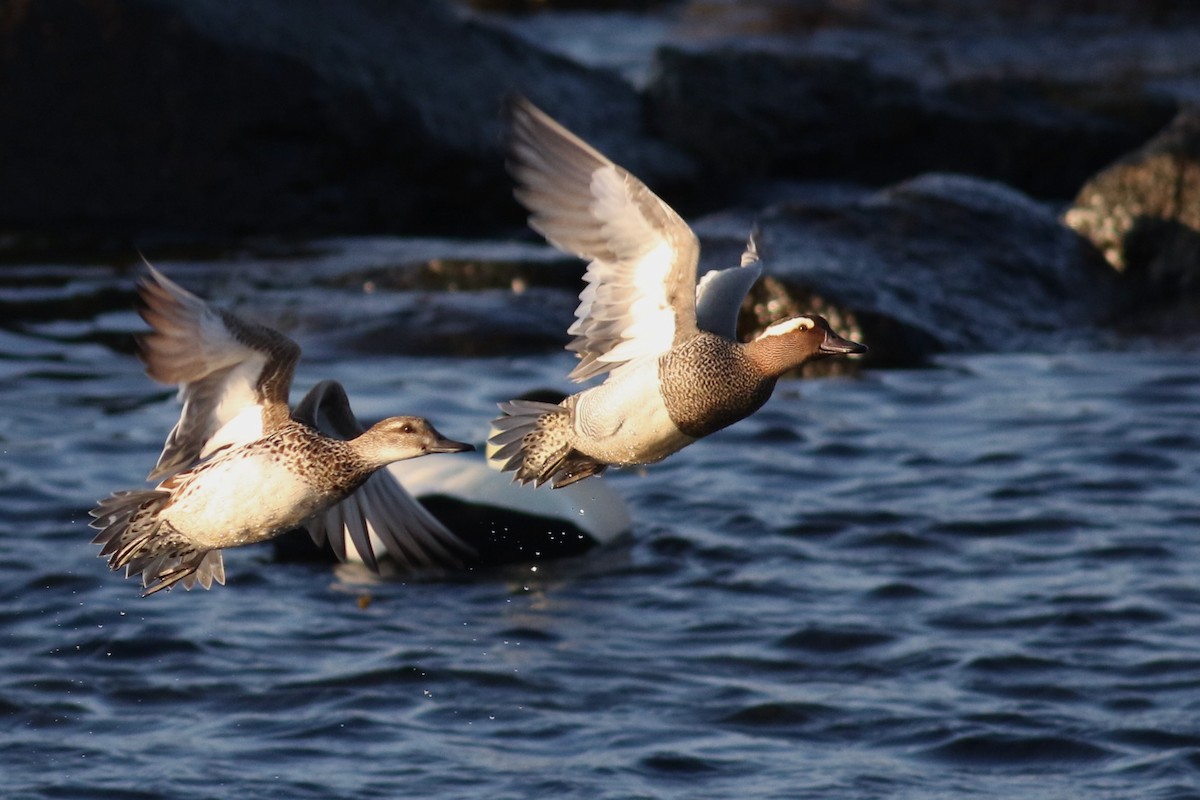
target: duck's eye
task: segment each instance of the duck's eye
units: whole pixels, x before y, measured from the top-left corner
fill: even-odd
[[[412,434],[414,431],[413,427],[411,423],[403,423],[401,426],[400,431],[405,434]]]

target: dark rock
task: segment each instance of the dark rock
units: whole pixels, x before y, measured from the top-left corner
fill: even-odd
[[[524,12],[546,11],[550,9],[561,10],[585,10],[608,11],[615,9],[644,10],[648,7],[665,5],[671,0],[466,0],[466,4],[473,8],[485,11]]]
[[[315,0],[42,0],[0,3],[0,134],[6,152],[0,164],[0,229],[142,233],[150,229],[204,234],[417,231],[424,233],[476,233],[521,220],[503,166],[499,110],[504,93],[522,90],[599,146],[616,152],[647,178],[676,180],[690,168],[684,156],[642,136],[641,104],[632,88],[618,78],[543,52],[510,34],[454,13],[439,0],[348,0],[335,6]]]
[[[877,192],[820,192],[793,185],[792,199],[756,211],[730,211],[697,220],[695,227],[703,245],[701,271],[737,265],[749,232],[757,222],[766,276],[751,292],[743,308],[739,334],[745,339],[777,320],[802,312],[823,313],[840,333],[870,345],[867,363],[876,366],[917,365],[942,352],[1049,351],[1080,343],[1095,344],[1117,304],[1118,276],[1087,241],[1062,224],[1050,209],[1002,185],[960,176],[929,175]],[[339,358],[358,352],[477,357],[529,352],[564,352],[585,264],[542,244],[426,239],[368,238],[311,241],[292,250],[279,246],[201,259],[151,259],[172,278],[217,305],[290,334],[315,358]],[[10,310],[12,329],[56,338],[86,336],[126,351],[143,324],[132,311],[137,263],[118,268],[30,267],[0,282],[0,305]],[[829,359],[809,375],[854,368],[849,359]],[[91,326],[85,323],[87,309],[104,311]]]
[[[499,290],[405,293],[394,295],[391,311],[359,323],[348,322],[330,339],[335,340],[337,349],[358,352],[380,352],[416,355],[469,357],[501,356],[563,349],[569,340],[566,331],[573,318],[572,312],[577,302],[573,293],[544,289],[528,289],[518,293]]]
[[[1173,116],[1182,101],[1200,96],[1200,25],[1194,15],[1171,27],[1153,27],[1146,18],[1064,15],[1011,20],[983,14],[972,20],[931,4],[921,12],[904,13],[906,4],[867,3],[854,5],[889,10],[855,19],[801,16],[795,28],[771,35],[661,46],[646,90],[652,118],[665,139],[688,151],[721,179],[737,183],[761,178],[840,179],[882,185],[927,172],[960,172],[1002,181],[1039,197],[1068,198],[1095,171],[1146,139]],[[803,3],[813,13],[831,3]],[[997,3],[972,3],[971,8],[1003,6]]]
[[[373,353],[462,357],[493,356],[564,349],[581,285],[585,264],[544,245],[440,239],[354,238],[310,242],[306,250],[275,257],[249,251],[241,259],[158,265],[190,289],[246,317],[287,332],[314,354]]]
[[[148,254],[165,274],[216,306],[284,332],[302,345],[308,358],[340,359],[350,354],[395,354],[442,357],[504,356],[527,352],[564,352],[585,265],[545,245],[525,245],[510,242],[383,238],[317,240],[289,250],[275,243],[217,255],[164,257]],[[0,330],[62,341],[97,342],[123,353],[134,353],[133,334],[146,328],[134,310],[137,278],[145,268],[138,262],[112,267],[67,264],[16,267],[0,272]]]
[[[777,35],[795,35],[826,28],[886,29],[911,33],[949,33],[962,28],[990,30],[1043,29],[1050,25],[1081,24],[1111,29],[1118,26],[1161,26],[1197,23],[1200,12],[1194,5],[1167,0],[856,0],[852,2],[838,0],[688,0],[681,17],[690,36],[740,33],[765,32]]]
[[[758,215],[766,274],[774,280],[755,289],[751,318],[759,325],[809,307],[827,315],[841,331],[869,345],[868,364],[913,366],[940,352],[1047,350],[1096,335],[1098,326],[1110,319],[1117,302],[1116,276],[1087,242],[1061,224],[1051,210],[1016,191],[995,183],[962,176],[928,175],[852,200],[797,202],[772,206]],[[727,234],[734,227],[726,216],[718,228]]]
[[[1129,291],[1144,303],[1172,302],[1189,297],[1200,298],[1200,109],[1182,112],[1168,128],[1139,149],[1093,177],[1080,191],[1071,209],[1064,216],[1066,223],[1092,241],[1114,268],[1124,274]]]

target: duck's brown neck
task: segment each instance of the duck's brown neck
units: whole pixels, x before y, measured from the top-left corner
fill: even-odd
[[[799,366],[812,356],[791,336],[781,335],[779,336],[761,336],[743,345],[744,353],[761,373],[772,378],[777,378],[786,372]]]

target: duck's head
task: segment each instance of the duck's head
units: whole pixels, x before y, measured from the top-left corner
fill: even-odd
[[[842,337],[835,332],[824,317],[810,314],[792,317],[772,324],[746,345],[746,353],[766,375],[777,376],[811,361],[837,355],[863,354],[869,349],[864,345]]]
[[[394,462],[435,453],[451,453],[475,450],[473,445],[448,439],[440,434],[425,418],[414,416],[397,416],[385,419],[373,425],[352,441],[360,454],[370,462],[381,466]]]

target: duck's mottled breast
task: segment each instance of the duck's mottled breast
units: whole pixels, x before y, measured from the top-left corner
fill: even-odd
[[[308,485],[319,495],[345,495],[357,488],[371,472],[347,442],[325,436],[304,424],[291,420],[270,435],[256,442],[252,447],[278,464]]]
[[[683,434],[697,438],[703,437],[742,419],[762,406],[770,396],[776,379],[764,376],[747,356],[740,345],[717,335],[703,333],[675,348],[659,360],[660,391],[671,419]]]

